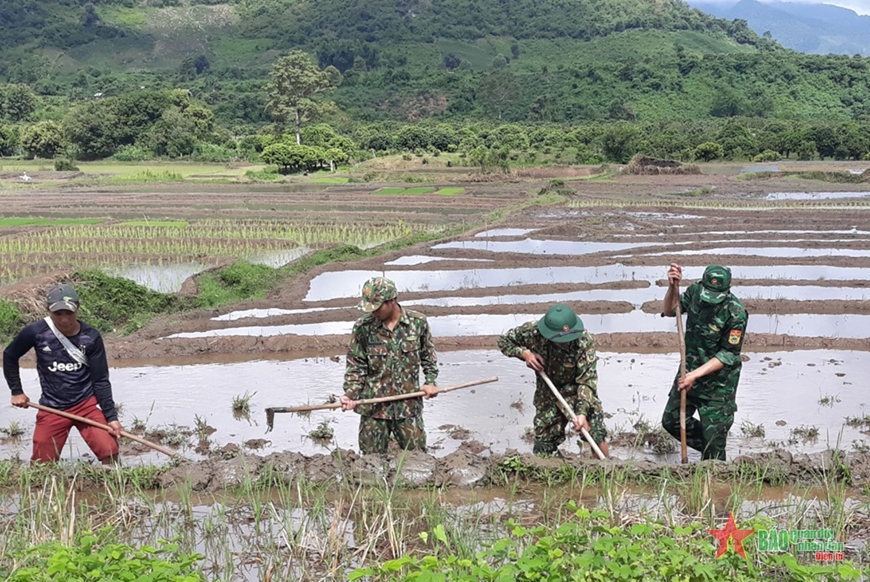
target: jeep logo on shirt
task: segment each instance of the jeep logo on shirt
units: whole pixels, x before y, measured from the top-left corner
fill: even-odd
[[[47,369],[52,372],[72,372],[80,370],[83,364],[77,363],[59,363],[55,361]]]

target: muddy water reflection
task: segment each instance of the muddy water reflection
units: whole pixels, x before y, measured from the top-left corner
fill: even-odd
[[[185,280],[194,275],[214,266],[195,262],[182,263],[158,265],[142,264],[129,265],[121,267],[107,268],[106,272],[110,275],[129,279],[147,288],[164,293],[174,293],[180,290]]]
[[[632,249],[650,246],[661,246],[665,244],[689,244],[687,243],[644,242],[632,243],[598,242],[549,240],[537,240],[528,238],[521,241],[458,241],[433,245],[432,250],[448,249],[483,250],[499,253],[549,254],[556,255],[576,255]]]
[[[149,428],[174,424],[192,427],[197,415],[218,431],[210,437],[216,446],[267,438],[268,443],[257,454],[288,450],[311,454],[325,451],[336,446],[355,449],[359,419],[355,414],[321,410],[306,417],[290,414],[276,414],[274,431],[266,434],[264,408],[325,402],[330,396],[340,394],[345,367],[343,359],[311,358],[301,360],[158,367],[115,368],[110,371],[117,401],[123,404],[121,421],[128,428],[135,418],[146,422]],[[856,429],[842,426],[845,416],[863,416],[870,398],[863,379],[870,366],[870,352],[815,351],[751,354],[745,363],[737,400],[739,408],[729,444],[729,456],[764,449],[764,440],[741,437],[740,426],[743,421],[764,425],[767,441],[788,441],[792,429],[802,426],[818,426],[821,436],[815,441],[789,447],[794,451],[821,451],[840,442],[841,448],[850,449],[852,440],[863,442],[865,437]],[[449,435],[468,430],[468,437],[501,454],[509,449],[530,453],[532,445],[523,437],[533,420],[533,373],[519,360],[506,358],[496,351],[480,350],[439,354],[439,385],[446,386],[498,375],[500,382],[446,394],[425,402],[424,415],[430,445],[436,455],[448,454],[461,443]],[[606,421],[610,430],[629,430],[641,417],[657,426],[678,364],[677,354],[626,354],[600,353],[599,390],[606,411],[614,416]],[[29,439],[35,418],[33,412],[5,407],[0,408],[0,427],[17,421],[29,432],[20,442],[0,445],[2,457],[29,457]],[[249,419],[235,420],[230,407],[234,396],[254,391]],[[306,435],[324,420],[334,429],[334,441],[326,448],[316,444]],[[74,430],[63,458],[79,458],[89,453]],[[23,369],[22,377],[30,398],[37,397],[35,370]],[[622,458],[642,454],[627,448],[616,448],[614,455]],[[128,462],[164,462],[160,456],[148,454]],[[816,404],[823,395],[835,396],[831,407]],[[573,434],[565,446],[570,452],[579,450]],[[183,454],[195,459],[197,455],[188,448]]]
[[[693,255],[725,255],[756,256],[776,258],[834,257],[870,257],[870,250],[826,248],[784,247],[724,247],[701,249],[694,249],[674,251],[649,253],[640,253],[636,255],[649,257],[678,255],[682,256]],[[612,258],[629,258],[635,255],[617,255]]]
[[[492,229],[477,233],[474,236],[478,238],[501,237],[521,236],[535,232],[536,229],[505,228],[504,228],[499,229]]]
[[[581,301],[609,301],[628,302],[637,307],[648,301],[660,299],[657,293],[661,293],[658,287],[653,289],[649,287],[638,289],[597,289],[554,294],[497,295],[478,297],[435,297],[423,299],[402,301],[402,305],[410,306],[462,307],[492,305],[519,305],[533,303],[549,303]],[[805,285],[763,287],[759,286],[740,286],[739,291],[740,298],[744,300],[753,299],[811,301],[839,300],[850,301],[863,301],[870,300],[870,288],[852,287],[839,288]],[[231,321],[248,318],[264,319],[277,316],[301,314],[345,309],[341,307],[325,307],[323,308],[283,309],[276,308],[241,310],[211,318],[215,321]]]
[[[426,306],[455,307],[489,305],[512,305],[534,303],[548,303],[580,301],[626,301],[638,307],[645,302],[661,298],[656,293],[662,294],[657,287],[654,291],[648,287],[639,289],[597,289],[555,294],[525,295],[504,295],[477,297],[441,297],[402,301],[402,305],[413,306]],[[753,299],[800,300],[807,301],[832,300],[836,299],[861,301],[870,299],[870,288],[844,288],[813,286],[773,286],[769,287],[751,286],[739,286],[739,295],[742,300]]]
[[[821,314],[752,314],[746,330],[750,333],[781,334],[798,337],[819,337],[853,339],[866,338],[870,333],[870,315],[845,314],[841,315]],[[535,317],[529,314],[489,314],[432,316],[428,318],[434,336],[453,337],[488,335],[498,335]],[[303,335],[342,335],[351,333],[354,321],[333,321],[323,323],[233,327],[197,332],[185,332],[173,334],[166,337],[188,339],[227,336],[246,336],[265,337],[288,334]],[[627,313],[603,314],[579,314],[590,333],[640,333],[673,331],[675,323],[672,319],[637,310]]]
[[[645,281],[654,282],[665,277],[665,267],[629,266],[618,264],[586,267],[555,267],[449,270],[436,271],[416,270],[384,270],[383,275],[393,280],[396,284],[399,292],[428,292],[478,288],[506,287],[531,284],[570,283],[582,282],[596,284],[618,281]],[[870,280],[870,268],[817,265],[732,266],[732,277],[737,279],[776,280]],[[358,296],[365,281],[374,275],[373,271],[348,270],[322,273],[311,280],[309,290],[303,301],[313,302]],[[703,274],[704,266],[683,268],[683,275],[686,280],[699,280]]]

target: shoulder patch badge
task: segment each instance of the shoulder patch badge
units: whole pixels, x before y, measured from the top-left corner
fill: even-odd
[[[741,341],[742,337],[742,332],[739,330],[731,330],[728,337],[728,343],[731,345],[739,345]]]

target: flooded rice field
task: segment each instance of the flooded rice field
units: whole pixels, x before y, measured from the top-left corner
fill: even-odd
[[[124,428],[171,448],[191,462],[172,463],[137,444],[123,442],[126,469],[156,476],[147,486],[125,487],[115,475],[96,482],[73,479],[70,492],[54,473],[42,484],[0,492],[0,532],[21,518],[23,532],[111,525],[140,544],[178,538],[184,548],[203,553],[205,571],[214,580],[344,580],[357,565],[431,551],[421,535],[441,526],[452,544],[471,553],[518,524],[557,528],[569,499],[608,514],[600,526],[624,528],[647,520],[721,527],[730,510],[741,520],[770,519],[780,527],[826,527],[836,531],[850,559],[867,566],[870,526],[866,487],[870,486],[870,391],[870,216],[862,186],[781,179],[733,180],[741,172],[791,171],[791,162],[774,165],[734,166],[700,176],[621,176],[608,181],[565,182],[571,190],[558,205],[538,205],[541,183],[470,183],[462,196],[376,196],[379,184],[193,187],[182,198],[174,187],[145,187],[142,192],[81,193],[82,216],[138,219],[155,212],[174,219],[267,217],[270,221],[424,225],[418,232],[454,232],[460,235],[382,252],[376,240],[356,241],[369,250],[354,260],[312,267],[261,300],[158,319],[131,336],[106,335],[113,385]],[[445,394],[424,403],[429,453],[358,457],[358,415],[334,411],[274,415],[274,429],[267,432],[265,408],[327,403],[342,394],[346,347],[362,283],[377,274],[396,281],[402,305],[426,313],[435,337],[442,387],[497,376],[499,381]],[[659,316],[668,263],[683,263],[686,284],[699,279],[707,263],[723,263],[733,270],[734,292],[750,310],[736,418],[728,439],[728,463],[679,463],[679,442],[661,432],[660,417],[679,363],[675,321]],[[597,343],[599,385],[614,461],[597,463],[571,430],[557,460],[531,456],[534,375],[522,362],[496,352],[495,337],[511,327],[537,318],[556,301],[575,307]],[[188,275],[210,266],[204,259],[192,264],[130,266],[123,275],[164,291],[195,288]],[[0,438],[0,459],[28,459],[35,413],[0,406],[0,428],[15,428],[25,436]],[[56,216],[69,194],[59,191],[40,196],[14,191],[6,198],[11,213]],[[298,259],[309,247],[268,247],[247,259],[277,267]],[[92,457],[77,433],[72,432],[58,474]],[[38,397],[36,372],[26,364],[21,375],[30,398]],[[72,511],[78,498],[92,501],[95,511]],[[710,185],[708,196],[691,194]]]
[[[342,393],[344,358],[313,357],[300,359],[183,365],[121,367],[110,370],[116,399],[121,405],[123,425],[139,428],[173,442],[188,458],[203,458],[208,452],[232,443],[259,454],[288,451],[312,454],[328,452],[336,448],[356,450],[358,415],[336,411],[316,411],[307,415],[277,414],[273,431],[267,433],[265,408],[324,403]],[[864,377],[870,366],[869,352],[815,351],[747,353],[738,394],[738,420],[730,433],[728,458],[788,445],[793,452],[815,452],[835,448],[861,448],[865,431],[870,430],[870,398]],[[425,402],[424,415],[431,451],[435,456],[447,455],[466,443],[495,454],[531,452],[529,435],[533,417],[533,374],[518,360],[507,358],[493,350],[449,351],[439,355],[439,385],[445,387],[497,375],[498,382],[446,394]],[[677,451],[654,450],[644,444],[644,431],[657,426],[680,359],[673,354],[599,353],[599,390],[611,435],[621,445],[614,448],[614,457],[625,459],[640,458],[672,462]],[[0,408],[0,427],[16,422],[29,432],[35,419],[32,411]],[[0,447],[3,457],[27,457],[30,443],[7,438]],[[75,432],[64,456],[74,459],[90,454]],[[234,412],[233,401],[241,396],[249,396],[249,413]],[[333,436],[322,441],[309,436],[321,424],[332,430]],[[24,386],[36,386],[34,370],[22,370]],[[205,450],[197,434],[210,426]],[[136,462],[163,460],[149,453],[143,453]],[[576,440],[565,444],[567,452],[580,453]]]

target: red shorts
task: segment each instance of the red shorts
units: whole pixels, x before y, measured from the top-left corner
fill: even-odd
[[[37,414],[36,425],[33,436],[33,462],[52,462],[58,460],[72,427],[77,428],[87,444],[100,461],[119,454],[119,448],[117,440],[105,430],[81,422],[68,419],[61,416],[40,410]],[[72,414],[84,417],[103,424],[107,424],[105,416],[97,406],[97,400],[95,396],[91,396],[80,403],[63,411]]]

